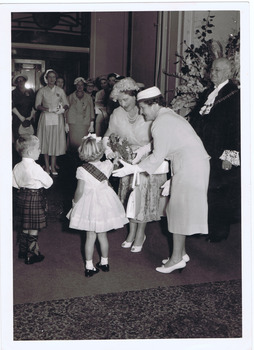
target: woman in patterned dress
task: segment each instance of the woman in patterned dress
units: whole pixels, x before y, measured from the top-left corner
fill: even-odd
[[[131,148],[134,153],[143,154],[144,157],[151,152],[151,122],[146,122],[141,114],[139,114],[139,110],[136,104],[136,96],[140,88],[132,78],[128,77],[115,84],[111,96],[113,100],[118,101],[120,106],[114,110],[110,117],[109,126],[105,134],[103,141],[106,148],[106,158],[113,159],[115,155],[108,145],[108,139],[111,134],[115,134],[121,138],[126,138]],[[161,196],[161,186],[166,182],[166,173],[155,175],[150,175],[143,173],[140,176],[140,182],[139,186],[141,194],[141,202],[139,212],[135,218],[130,219],[129,233],[126,239],[122,244],[122,248],[131,248],[131,252],[140,252],[146,238],[145,233],[147,222],[156,221],[160,220],[164,215],[164,210],[167,202],[165,198]],[[133,174],[120,179],[118,194],[121,201],[126,207],[132,188]]]
[[[94,132],[94,118],[95,118],[93,102],[92,97],[87,94],[84,90],[86,81],[83,77],[79,77],[74,80],[74,84],[77,90],[68,96],[69,108],[66,114],[66,121],[69,127],[69,145],[70,149],[76,151],[80,145],[83,137],[88,135],[89,132]]]

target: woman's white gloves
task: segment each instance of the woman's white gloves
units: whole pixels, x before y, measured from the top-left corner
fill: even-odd
[[[161,194],[163,195],[161,196],[169,196],[170,190],[170,184],[171,180],[170,179],[168,180],[160,187],[164,189],[163,190]]]
[[[90,133],[94,133],[94,121],[91,121],[90,124],[88,131]]]
[[[119,160],[120,162],[124,167],[113,171],[112,174],[112,176],[117,177],[123,177],[127,175],[132,174],[136,172],[141,172],[145,171],[143,170],[137,165],[133,165],[126,162],[122,160]]]
[[[61,106],[58,106],[58,107],[51,109],[49,109],[49,112],[59,114],[64,114],[65,113],[65,109]]]
[[[64,114],[65,110],[63,107],[58,107],[55,112],[57,114]]]
[[[136,154],[136,156],[132,162],[132,164],[136,164],[139,163],[143,156],[148,155],[151,151],[151,143],[150,143],[146,145],[138,148],[134,153]]]
[[[65,123],[65,132],[68,133],[69,131],[69,127],[68,123]]]
[[[115,154],[114,153],[108,145],[108,143],[109,137],[105,136],[104,138],[103,136],[102,143],[103,141],[103,146],[105,150],[104,152],[107,159],[113,159],[115,158]]]

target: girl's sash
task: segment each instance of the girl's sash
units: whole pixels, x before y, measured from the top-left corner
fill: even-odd
[[[93,164],[89,163],[86,163],[82,164],[82,167],[94,177],[99,181],[101,182],[105,180],[109,181],[108,180],[107,176],[96,167]]]

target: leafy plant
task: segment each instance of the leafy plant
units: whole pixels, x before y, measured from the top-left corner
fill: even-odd
[[[165,71],[163,73],[171,77],[179,78],[179,84],[174,91],[175,91],[175,95],[169,106],[177,112],[183,108],[190,109],[194,107],[199,96],[210,84],[209,73],[212,63],[216,58],[223,57],[223,47],[219,41],[215,41],[209,37],[212,33],[212,28],[214,28],[213,20],[215,16],[211,15],[209,10],[207,18],[203,18],[202,24],[200,29],[196,29],[195,33],[199,42],[199,46],[196,47],[192,44],[188,45],[185,39],[181,45],[185,45],[184,55],[176,54],[178,59],[175,64],[181,64],[179,73],[169,73]],[[233,37],[231,36],[226,47],[225,56],[230,59],[235,60],[236,67],[240,67],[239,62],[240,40],[240,34]],[[235,73],[235,78],[239,80],[240,69],[236,68]]]

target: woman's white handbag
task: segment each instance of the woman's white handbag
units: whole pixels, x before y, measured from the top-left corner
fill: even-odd
[[[141,192],[139,186],[140,181],[139,177],[139,173],[135,172],[133,178],[132,187],[133,189],[129,197],[126,210],[126,215],[128,218],[132,218],[135,219],[139,213],[140,212],[141,202]]]
[[[19,135],[22,135],[27,134],[32,135],[34,134],[34,130],[33,125],[32,125],[30,120],[25,120],[24,122],[20,124],[18,131]]]

